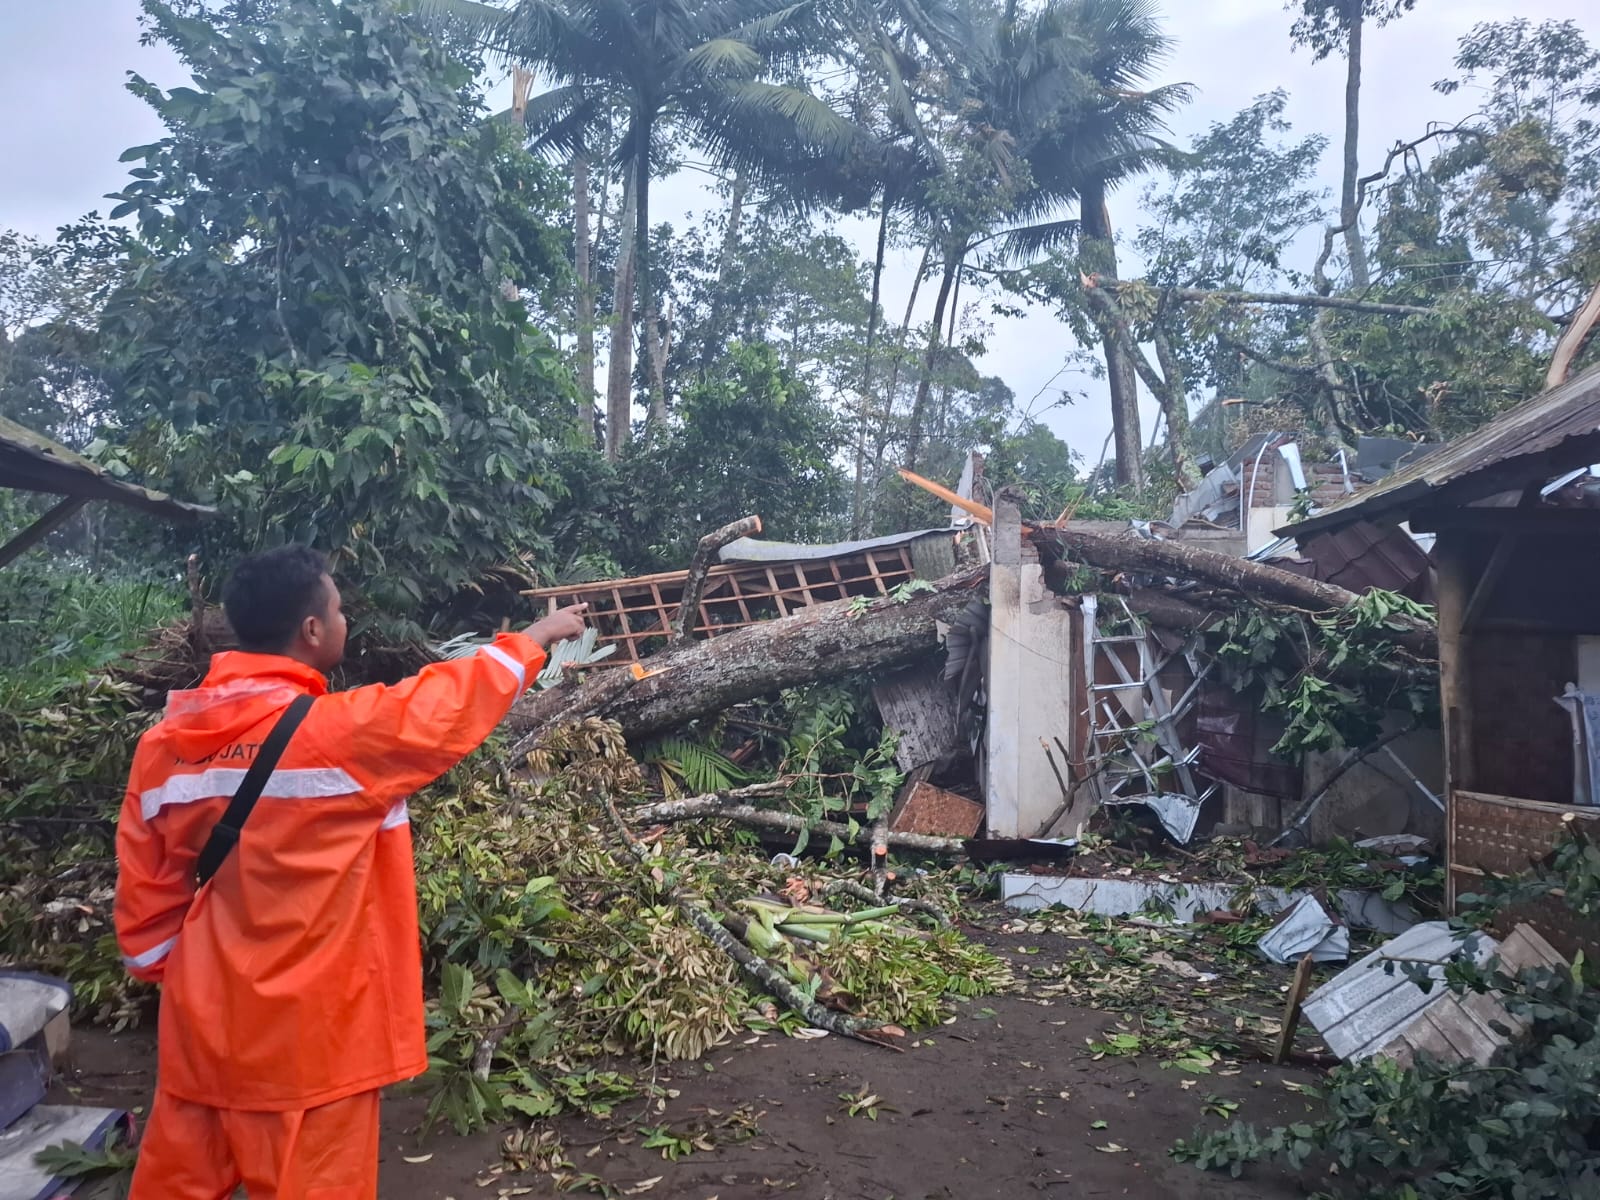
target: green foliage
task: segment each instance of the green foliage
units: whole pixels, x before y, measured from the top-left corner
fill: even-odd
[[[137,711],[140,699],[135,688],[106,674],[117,658],[143,644],[151,628],[176,616],[181,610],[177,587],[170,582],[134,577],[95,578],[69,564],[45,564],[27,558],[0,573],[0,757],[0,820],[32,815],[55,821],[111,819],[119,807],[134,744],[149,718]]]
[[[764,345],[736,345],[704,379],[688,386],[675,408],[670,425],[635,447],[619,466],[629,492],[628,529],[637,530],[638,546],[648,547],[650,564],[678,566],[688,561],[701,536],[750,513],[764,515],[766,536],[789,541],[824,541],[839,534],[845,507],[844,476],[831,455],[838,436],[834,416],[780,362],[775,349]]]
[[[114,1129],[106,1135],[104,1145],[92,1151],[79,1143],[64,1142],[50,1146],[35,1155],[35,1163],[47,1172],[78,1185],[91,1180],[106,1178],[111,1180],[109,1195],[117,1200],[128,1195],[133,1169],[138,1157],[138,1147],[128,1145],[120,1129]]]
[[[558,244],[543,218],[555,198],[552,182],[497,124],[475,125],[460,92],[468,77],[381,3],[296,0],[260,23],[217,24],[179,16],[151,0],[152,28],[192,67],[197,86],[163,91],[136,76],[132,85],[172,130],[165,140],[126,152],[136,166],[113,215],[138,219],[126,282],[108,302],[103,327],[127,382],[127,458],[136,471],[176,492],[218,504],[230,520],[205,536],[226,550],[294,539],[328,548],[383,614],[420,615],[518,551],[539,547],[538,513],[548,502],[542,446],[570,407],[568,378],[555,347],[530,324],[527,303],[561,273]]]
[[[1423,662],[1408,663],[1393,640],[1406,619],[1432,622],[1433,611],[1397,594],[1375,588],[1336,613],[1310,616],[1252,606],[1221,621],[1207,633],[1224,679],[1237,690],[1260,688],[1263,710],[1284,719],[1285,730],[1271,752],[1294,760],[1309,752],[1367,745],[1375,738],[1386,715],[1399,711],[1421,724],[1437,721],[1437,666]]]
[[[853,832],[858,827],[854,817],[848,815],[854,807],[863,806],[869,822],[888,812],[904,779],[893,758],[898,738],[894,731],[880,728],[873,735],[870,698],[864,687],[839,684],[820,684],[782,693],[785,730],[779,774],[794,779],[788,794],[789,802],[812,822],[843,816]],[[809,831],[800,832],[793,853],[799,855],[809,843]],[[837,854],[844,848],[836,837],[828,852]]]
[[[1591,1135],[1600,1115],[1600,993],[1586,983],[1583,959],[1562,970],[1540,967],[1510,973],[1495,959],[1477,967],[1466,953],[1446,971],[1443,986],[1461,995],[1497,991],[1508,1012],[1527,1026],[1486,1065],[1440,1061],[1423,1054],[1407,1069],[1382,1056],[1336,1068],[1317,1094],[1327,1108],[1324,1116],[1264,1131],[1242,1124],[1177,1143],[1173,1155],[1208,1170],[1227,1168],[1237,1177],[1251,1163],[1280,1158],[1294,1168],[1311,1161],[1337,1164],[1330,1191],[1380,1200],[1444,1200],[1467,1196],[1514,1200],[1594,1194],[1600,1187],[1600,1154]],[[1519,880],[1491,881],[1487,895],[1460,900],[1473,911],[1460,936],[1471,939],[1470,926],[1501,918],[1531,895],[1555,896],[1570,883],[1580,896],[1572,911],[1580,918],[1594,912],[1600,860],[1584,837],[1568,837],[1549,860]],[[1423,987],[1430,987],[1425,964],[1406,964],[1406,971]]]
[[[738,765],[714,747],[703,742],[682,737],[666,737],[654,741],[641,749],[638,758],[643,766],[655,768],[663,795],[671,799],[686,794],[705,794],[725,790],[750,781],[751,776]]]
[[[875,1017],[916,1030],[938,1025],[948,1010],[948,997],[969,998],[1002,990],[1011,982],[1009,969],[988,951],[965,940],[953,929],[923,936],[886,929],[867,931],[822,948],[818,959],[843,991],[859,998]]]

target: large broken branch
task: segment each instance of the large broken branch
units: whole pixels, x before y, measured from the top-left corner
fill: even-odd
[[[1294,293],[1269,293],[1190,288],[1160,289],[1170,299],[1183,302],[1217,302],[1227,306],[1261,305],[1323,308],[1375,315],[1406,316],[1433,316],[1435,309],[1424,306],[1371,301],[1341,296]],[[1119,293],[1134,288],[1149,289],[1150,285],[1137,281],[1121,281],[1099,279],[1090,281],[1087,286]]]
[[[1566,381],[1573,362],[1592,329],[1600,319],[1600,284],[1597,284],[1558,341],[1545,381],[1545,388],[1550,389],[1558,386]]]
[[[673,647],[649,658],[652,673],[637,682],[617,668],[599,670],[582,683],[528,693],[512,710],[506,725],[520,737],[512,750],[512,761],[520,759],[546,730],[564,722],[594,715],[617,721],[629,738],[660,732],[779,690],[861,670],[900,664],[938,647],[936,623],[951,621],[967,606],[986,574],[981,570],[949,576],[931,590],[902,600],[884,597],[860,607],[856,601],[839,601],[812,606],[790,616],[758,624],[718,637]]]
[[[719,793],[643,806],[626,810],[627,817],[635,823],[649,825],[695,819],[724,819],[758,828],[766,828],[796,834],[806,832],[838,837],[844,843],[872,841],[874,834],[873,826],[862,825],[852,832],[850,826],[837,822],[810,819],[800,814],[762,809],[753,806],[728,802]],[[924,853],[943,854],[960,854],[965,852],[966,844],[962,839],[892,832],[884,832],[886,846]]]
[[[672,643],[677,644],[692,640],[698,619],[708,571],[717,559],[718,552],[725,546],[736,539],[762,532],[761,517],[752,515],[731,523],[707,535],[700,540],[690,562],[680,604],[673,622]]]
[[[1360,598],[1356,594],[1338,586],[1179,541],[1155,540],[1132,535],[1110,535],[1091,532],[1069,524],[1061,528],[1035,527],[1029,534],[1036,543],[1054,545],[1085,564],[1106,571],[1161,575],[1203,582],[1262,600],[1317,612],[1341,610]],[[1437,632],[1431,624],[1396,615],[1394,640],[1412,651],[1430,657],[1437,657]]]
[[[826,1029],[840,1036],[849,1037],[880,1045],[886,1044],[867,1035],[883,1023],[831,1011],[800,990],[780,971],[733,937],[703,903],[680,888],[673,887],[668,896],[682,914],[709,940],[731,958],[756,984],[776,997],[815,1027]],[[605,808],[627,851],[643,865],[649,865],[651,855],[648,849],[630,830],[611,801],[605,800]]]

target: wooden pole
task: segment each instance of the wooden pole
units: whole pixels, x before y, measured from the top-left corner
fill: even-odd
[[[1454,853],[1454,795],[1459,790],[1471,790],[1474,784],[1470,689],[1470,636],[1464,625],[1473,589],[1466,553],[1473,535],[1462,529],[1442,529],[1438,533],[1432,557],[1435,563],[1439,646],[1441,700],[1441,722],[1445,745],[1446,857],[1446,912],[1453,912],[1455,903]]]
[[[1307,953],[1299,960],[1286,1001],[1281,1029],[1272,1061],[1280,1065],[1287,1060],[1292,1049],[1294,1036],[1300,1020],[1302,1004],[1308,990],[1313,961],[1313,954]]]
[[[69,496],[63,499],[10,541],[0,547],[0,567],[7,565],[40,543],[52,533],[63,526],[79,511],[90,502],[86,497]]]

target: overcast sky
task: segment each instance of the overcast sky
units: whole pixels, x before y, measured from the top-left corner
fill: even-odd
[[[0,164],[0,225],[43,237],[91,209],[109,210],[103,197],[125,179],[121,150],[160,138],[163,129],[150,111],[124,89],[130,69],[168,88],[187,81],[171,52],[138,45],[137,0],[0,0]],[[1166,27],[1177,43],[1159,82],[1188,82],[1196,87],[1196,100],[1174,120],[1174,133],[1181,144],[1212,122],[1226,120],[1258,95],[1282,86],[1291,96],[1287,115],[1298,134],[1318,131],[1330,137],[1323,182],[1336,183],[1344,64],[1336,60],[1313,65],[1305,52],[1290,51],[1289,17],[1278,0],[1173,0],[1165,5]],[[1418,135],[1430,121],[1455,119],[1472,110],[1472,95],[1438,96],[1429,85],[1448,74],[1456,41],[1477,23],[1517,16],[1576,20],[1600,40],[1592,0],[1521,0],[1514,5],[1476,0],[1420,0],[1416,12],[1367,36],[1363,102],[1362,163],[1369,170],[1393,141]],[[1103,383],[1077,374],[1059,375],[1067,334],[1049,313],[997,320],[981,370],[1004,377],[1025,405],[1042,390],[1046,402],[1061,388],[1088,396],[1046,415],[1047,422],[1092,463],[1109,428]],[[708,203],[692,176],[683,176],[652,193],[652,216],[675,221]],[[904,254],[886,284],[885,310],[902,312],[915,263]],[[1113,217],[1123,229],[1137,223],[1137,186],[1113,198]],[[870,255],[870,235],[861,223],[845,225]]]

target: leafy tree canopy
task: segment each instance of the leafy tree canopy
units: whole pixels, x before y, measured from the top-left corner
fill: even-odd
[[[194,72],[194,85],[165,91],[138,77],[130,86],[162,115],[170,136],[123,155],[136,165],[112,215],[138,218],[127,281],[106,306],[103,325],[127,384],[124,420],[136,428],[127,451],[142,473],[179,493],[218,503],[230,520],[209,534],[223,551],[295,539],[328,548],[383,612],[422,615],[493,566],[539,546],[539,515],[548,500],[544,445],[571,404],[569,378],[554,345],[530,323],[529,308],[564,272],[561,245],[545,219],[559,199],[551,180],[497,123],[478,123],[462,96],[469,75],[381,2],[298,0],[255,22],[211,23],[148,0],[153,35],[172,45]]]

